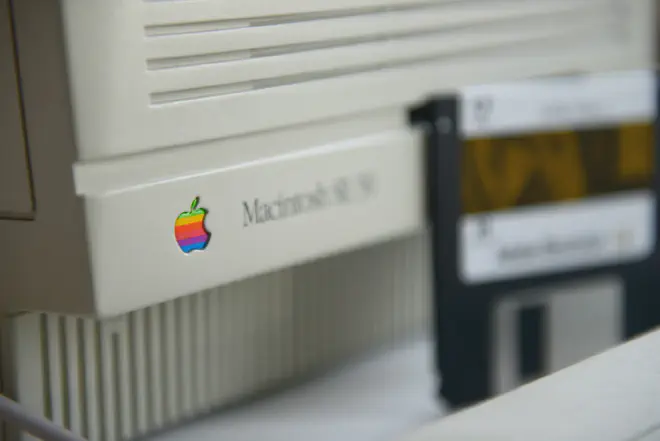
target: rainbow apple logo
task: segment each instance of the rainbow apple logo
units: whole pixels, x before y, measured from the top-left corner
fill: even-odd
[[[188,254],[194,251],[201,251],[205,249],[209,243],[211,234],[206,229],[204,223],[208,210],[202,208],[198,208],[199,197],[196,197],[191,204],[190,211],[181,213],[177,218],[175,222],[175,237],[180,248],[184,253]]]

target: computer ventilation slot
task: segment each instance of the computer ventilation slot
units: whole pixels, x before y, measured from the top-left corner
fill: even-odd
[[[170,23],[156,22],[145,25],[148,77],[152,104],[162,104],[295,84],[388,68],[396,68],[432,62],[517,46],[542,45],[546,42],[593,40],[609,34],[621,24],[615,3],[603,0],[555,1],[545,0],[530,2],[517,0],[495,1],[465,1],[413,3],[398,5],[262,17],[244,17],[226,20],[175,21]],[[172,2],[166,2],[159,7],[173,6]]]

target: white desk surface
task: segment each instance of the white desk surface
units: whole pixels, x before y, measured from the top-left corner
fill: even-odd
[[[428,341],[418,340],[353,363],[315,381],[254,404],[204,419],[196,423],[157,436],[154,441],[293,441],[303,440],[324,441],[393,441],[423,425],[443,415],[443,408],[434,398],[436,387],[432,369],[432,351]]]
[[[466,441],[485,440],[516,441],[542,440],[551,441],[660,441],[660,335],[658,330],[524,387],[445,419],[446,411],[434,398],[435,380],[433,375],[431,345],[426,341],[417,341],[371,356],[347,366],[308,384],[246,407],[230,411],[156,437],[154,441],[430,441],[450,439]]]
[[[537,381],[428,425],[399,441],[624,441],[660,441],[660,340],[660,329],[583,361]]]

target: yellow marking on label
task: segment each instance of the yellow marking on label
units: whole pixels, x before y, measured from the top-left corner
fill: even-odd
[[[492,212],[510,208],[571,200],[635,189],[650,187],[653,174],[654,140],[653,125],[648,123],[575,131],[562,131],[470,140],[463,144],[461,171],[461,194],[464,213]]]

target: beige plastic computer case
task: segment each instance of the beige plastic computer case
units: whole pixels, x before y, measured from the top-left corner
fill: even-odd
[[[406,126],[407,106],[429,94],[469,83],[579,71],[646,67],[652,63],[652,0],[434,1],[404,0],[282,0],[100,1],[2,0],[1,34],[3,132],[0,243],[2,307],[11,311],[34,310],[106,316],[122,313],[244,278],[419,230],[423,225],[419,137]],[[175,221],[182,212],[206,209],[204,251],[184,253],[175,238]],[[16,51],[16,71],[12,70],[12,43]]]

